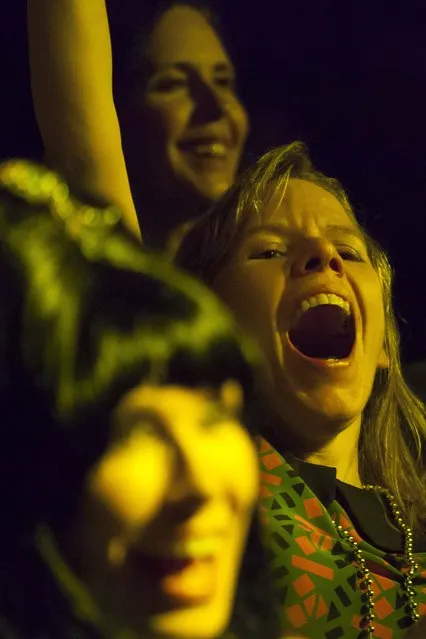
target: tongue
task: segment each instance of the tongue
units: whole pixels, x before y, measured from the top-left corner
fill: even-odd
[[[348,357],[352,349],[354,338],[352,318],[345,313],[340,307],[333,305],[321,305],[308,310],[302,315],[296,327],[289,331],[289,337],[291,342],[300,352],[309,357],[323,359],[340,359]]]

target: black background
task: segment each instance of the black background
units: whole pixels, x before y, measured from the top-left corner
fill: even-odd
[[[217,4],[239,72],[241,93],[252,116],[252,130],[248,156],[255,156],[268,148],[298,138],[307,142],[318,168],[340,179],[351,194],[358,211],[372,233],[387,249],[396,272],[395,304],[401,328],[404,360],[426,359],[426,331],[423,320],[426,304],[426,255],[425,250],[426,218],[426,1],[386,2],[371,0],[306,0],[242,2],[218,0]],[[26,45],[25,3],[21,0],[0,1],[0,157],[17,156],[41,157],[42,149],[31,106]]]

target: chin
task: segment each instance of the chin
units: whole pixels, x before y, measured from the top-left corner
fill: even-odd
[[[181,611],[160,616],[156,618],[149,624],[152,637],[164,639],[213,639],[221,635],[225,632],[227,625],[222,615],[218,618],[214,612],[203,610]]]
[[[307,413],[305,421],[309,421],[316,422],[318,426],[322,425],[322,430],[327,431],[331,434],[335,434],[344,430],[351,424],[361,419],[362,411],[358,402],[354,402],[352,397],[350,401],[336,393],[332,393],[326,397],[324,392],[304,399],[302,413]]]
[[[224,182],[210,185],[200,184],[196,185],[196,190],[202,200],[209,202],[216,202],[222,198],[229,189],[233,183],[227,181],[226,183]]]
[[[221,198],[229,189],[233,185],[235,176],[227,172],[225,173],[221,171],[202,174],[198,174],[196,173],[188,176],[187,185],[201,197],[207,200],[215,201]]]

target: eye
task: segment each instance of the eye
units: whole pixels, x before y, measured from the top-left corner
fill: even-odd
[[[360,252],[353,248],[346,246],[341,247],[336,247],[339,254],[342,259],[348,261],[354,261],[361,262],[365,261]]]
[[[286,252],[278,249],[268,249],[266,250],[255,254],[250,257],[250,259],[259,260],[267,260],[274,259],[278,257],[284,257],[286,254]]]
[[[231,411],[226,410],[223,406],[212,405],[207,408],[204,413],[201,424],[202,428],[215,428],[223,426],[225,422],[226,423],[233,419],[235,419],[235,415],[231,415]]]
[[[114,430],[113,437],[115,444],[119,446],[126,442],[130,441],[134,438],[145,437],[165,441],[168,437],[168,433],[167,428],[164,422],[156,412],[151,410],[140,409],[122,417]]]
[[[230,76],[228,77],[220,77],[215,79],[215,82],[218,86],[222,87],[227,88],[235,92],[236,90],[236,81],[234,77]]]
[[[165,93],[170,92],[176,89],[184,88],[188,85],[187,79],[182,77],[183,78],[168,78],[160,79],[154,82],[152,86],[152,90],[159,92],[163,92]]]

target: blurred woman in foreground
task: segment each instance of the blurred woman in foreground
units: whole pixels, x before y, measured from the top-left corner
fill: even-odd
[[[48,170],[13,161],[0,169],[0,274],[1,282],[0,393],[2,412],[0,431],[0,502],[3,514],[0,559],[0,636],[9,639],[102,639],[143,638],[279,637],[254,508],[258,487],[252,404],[257,358],[250,344],[236,336],[232,320],[212,295],[193,279],[160,260],[147,255],[119,229],[116,210],[85,206],[70,196],[66,185]],[[233,460],[238,460],[240,473],[233,472]]]

